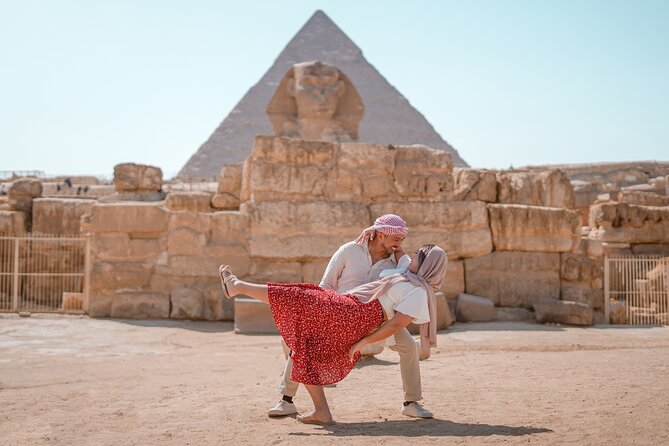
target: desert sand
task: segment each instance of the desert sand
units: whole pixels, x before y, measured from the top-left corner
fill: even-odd
[[[91,319],[86,317],[36,315],[26,318],[0,313],[0,443],[7,445],[56,445],[168,444],[191,445],[241,444],[258,445],[299,444],[405,444],[414,439],[413,444],[496,444],[669,445],[669,327],[637,327],[603,326],[581,328],[521,323],[458,324],[439,334],[439,345],[430,359],[421,362],[425,403],[436,415],[432,420],[411,419],[400,415],[402,397],[397,354],[387,349],[375,358],[363,360],[344,381],[327,391],[338,425],[326,427],[302,425],[293,418],[269,419],[264,412],[278,400],[277,385],[284,361],[278,335],[235,335],[232,323]],[[306,392],[301,388],[295,401],[301,412],[312,408]]]

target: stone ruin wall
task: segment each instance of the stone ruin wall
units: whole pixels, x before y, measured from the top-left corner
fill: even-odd
[[[570,180],[562,170],[481,170],[453,167],[448,154],[422,146],[393,146],[322,142],[259,136],[245,164],[224,166],[217,192],[171,192],[160,202],[160,184],[125,186],[109,201],[34,198],[32,214],[33,231],[56,234],[76,233],[78,225],[91,235],[92,258],[91,293],[88,311],[93,317],[170,318],[233,320],[234,304],[222,298],[217,271],[219,263],[230,263],[239,277],[255,281],[318,282],[331,254],[343,243],[354,238],[380,214],[391,212],[401,215],[411,228],[405,244],[408,251],[428,242],[440,244],[449,254],[448,272],[443,291],[459,320],[521,319],[532,317],[539,299],[550,299],[549,303],[581,302],[570,322],[589,323],[603,318],[603,260],[605,252],[669,254],[669,207],[617,202],[597,203],[590,208],[589,227],[582,227],[578,205]],[[26,231],[25,211],[0,210],[0,232]]]

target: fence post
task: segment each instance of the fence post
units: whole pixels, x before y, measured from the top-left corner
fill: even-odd
[[[17,312],[18,308],[18,301],[19,279],[19,237],[14,237],[14,264],[13,279],[12,310]]]
[[[90,238],[91,240],[90,233],[87,233],[85,240],[85,260],[84,269],[85,267],[84,276],[84,295],[83,310],[85,314],[89,314],[90,298]]]
[[[605,303],[604,301],[605,313],[605,324],[609,324],[610,322],[610,280],[609,259],[607,255],[605,255],[604,262],[604,295]]]

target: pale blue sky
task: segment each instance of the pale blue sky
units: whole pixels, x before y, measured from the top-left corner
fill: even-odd
[[[0,170],[42,170],[50,174],[112,174],[115,163],[138,162],[161,166],[167,178],[175,175],[254,83],[258,81],[284,47],[316,9],[322,9],[361,48],[365,56],[472,166],[495,168],[533,164],[669,159],[669,1],[531,0],[388,1],[274,1],[22,0],[0,0]]]

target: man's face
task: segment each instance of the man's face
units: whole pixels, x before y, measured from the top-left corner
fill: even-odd
[[[380,232],[376,232],[378,237],[381,245],[386,251],[389,255],[394,254],[395,251],[401,247],[404,237],[396,235],[388,235]]]

